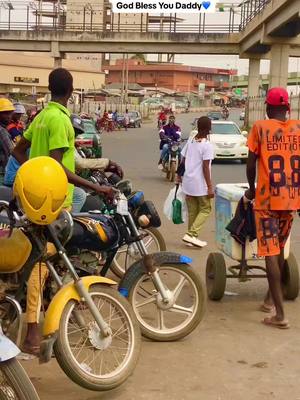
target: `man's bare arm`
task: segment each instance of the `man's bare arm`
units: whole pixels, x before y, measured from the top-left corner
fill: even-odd
[[[213,189],[212,185],[211,176],[210,166],[211,160],[204,160],[203,163],[203,173],[208,189],[208,196],[211,198],[215,197],[214,196]]]
[[[247,174],[247,178],[249,185],[249,190],[245,193],[246,197],[250,200],[253,200],[255,197],[255,189],[256,171],[256,167],[257,155],[249,150],[249,154],[248,156],[246,174]]]
[[[60,163],[64,169],[65,172],[67,176],[68,182],[75,185],[76,186],[83,187],[89,190],[97,192],[99,194],[107,195],[111,195],[112,193],[112,187],[102,186],[95,184],[85,179],[84,179],[72,172],[63,165],[62,162],[63,157],[64,149],[55,149],[50,152],[50,156]]]
[[[27,151],[30,148],[31,144],[32,143],[23,137],[21,137],[21,138],[15,147],[12,152],[12,154],[19,163],[22,164],[28,160]]]

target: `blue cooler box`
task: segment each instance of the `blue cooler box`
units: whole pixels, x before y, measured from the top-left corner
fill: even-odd
[[[242,247],[237,241],[232,238],[230,234],[226,229],[226,227],[234,216],[236,211],[237,205],[239,201],[243,196],[245,192],[248,188],[248,184],[218,184],[216,187],[215,214],[216,222],[216,243],[218,248],[225,254],[235,260],[240,261],[242,257]],[[253,260],[258,258],[257,253],[257,240],[250,243],[247,239],[245,256],[247,260]],[[289,237],[285,249],[285,258],[289,257],[290,243],[290,239]]]

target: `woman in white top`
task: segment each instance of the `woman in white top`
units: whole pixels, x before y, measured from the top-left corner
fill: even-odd
[[[211,212],[211,200],[214,196],[214,193],[211,178],[211,164],[214,157],[214,150],[213,146],[208,139],[211,129],[211,120],[207,117],[202,117],[198,119],[197,125],[198,131],[197,135],[189,139],[182,152],[184,167],[184,174],[182,178],[182,189],[186,196],[186,200],[188,209],[188,230],[182,240],[189,245],[200,247],[207,246],[206,242],[198,239],[199,234],[204,224]]]

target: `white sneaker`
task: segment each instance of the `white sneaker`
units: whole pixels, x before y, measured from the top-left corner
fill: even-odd
[[[162,164],[158,164],[158,169],[162,171],[163,169],[163,165]]]
[[[203,241],[200,240],[195,237],[189,236],[191,235],[186,234],[183,238],[182,240],[186,243],[192,244],[192,245],[197,247],[202,248],[206,246],[207,246],[207,242]]]

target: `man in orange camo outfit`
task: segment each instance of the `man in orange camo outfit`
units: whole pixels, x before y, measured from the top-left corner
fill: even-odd
[[[284,314],[282,286],[281,286],[284,268],[284,247],[291,231],[295,211],[300,208],[300,121],[287,119],[287,114],[290,110],[288,91],[282,88],[271,88],[268,93],[266,101],[268,120],[258,121],[254,124],[248,139],[249,154],[247,166],[247,176],[250,188],[245,194],[249,200],[255,199],[254,205],[258,245],[258,255],[265,257],[269,291],[260,310],[271,313],[275,310],[275,315],[266,318],[262,321],[265,325],[283,329],[289,328],[289,323]],[[257,186],[255,190],[256,167],[258,169],[257,178]]]

